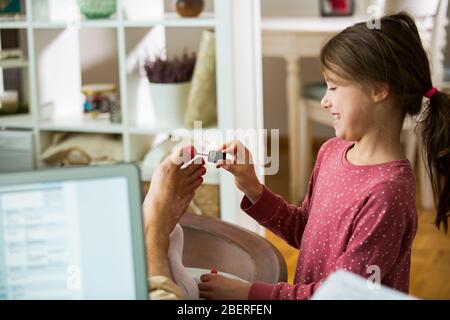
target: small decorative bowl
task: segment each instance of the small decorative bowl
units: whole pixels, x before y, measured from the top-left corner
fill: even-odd
[[[185,17],[196,17],[203,11],[204,5],[204,0],[176,0],[175,2],[175,6],[176,10],[180,16]]]
[[[78,3],[81,13],[85,15],[89,19],[95,19],[108,18],[116,12],[116,0],[78,0]]]

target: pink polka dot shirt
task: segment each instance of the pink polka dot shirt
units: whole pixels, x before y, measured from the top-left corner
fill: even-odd
[[[301,207],[293,206],[266,188],[258,201],[253,204],[245,196],[240,206],[246,213],[300,251],[293,285],[285,283],[271,284],[257,282],[252,285],[248,299],[309,299],[320,285],[332,272],[342,269],[368,278],[374,275],[374,270],[381,270],[380,277],[382,284],[407,293],[409,286],[411,247],[417,228],[417,213],[415,203],[415,179],[409,161],[405,159],[376,165],[356,166],[347,161],[346,152],[355,144],[335,137],[323,145],[320,150],[312,174],[307,195]]]

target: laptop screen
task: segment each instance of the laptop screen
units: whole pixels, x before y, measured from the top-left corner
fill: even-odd
[[[133,253],[132,228],[130,218],[130,203],[127,176],[119,176],[11,185],[0,185],[0,299],[137,299],[136,280]]]

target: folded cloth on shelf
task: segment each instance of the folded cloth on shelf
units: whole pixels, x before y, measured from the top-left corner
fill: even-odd
[[[120,140],[113,136],[96,134],[77,134],[55,133],[52,138],[52,142],[41,155],[41,160],[47,164],[59,166],[76,165],[86,165],[109,164],[123,161],[122,149],[122,145]]]

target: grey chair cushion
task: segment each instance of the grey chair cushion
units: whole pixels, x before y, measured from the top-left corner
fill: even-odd
[[[314,83],[316,84],[312,84],[304,85],[302,88],[302,95],[304,98],[314,100],[321,101],[324,96],[325,96],[327,89],[327,87],[325,83]]]

